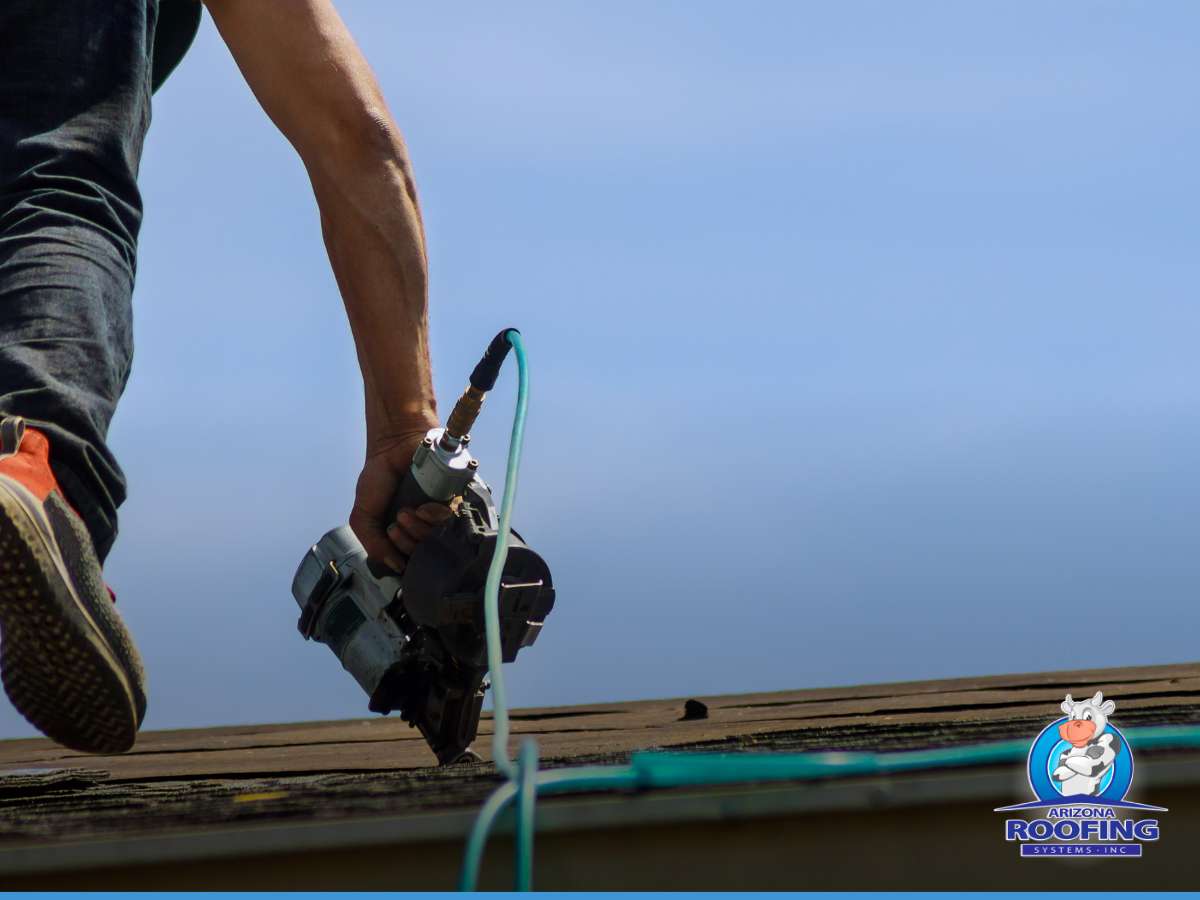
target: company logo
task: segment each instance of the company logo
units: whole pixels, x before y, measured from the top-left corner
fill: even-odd
[[[1068,694],[1060,707],[1065,716],[1047,725],[1033,742],[1027,762],[1029,784],[1036,798],[1030,802],[999,808],[995,812],[1028,812],[1030,817],[1005,819],[1005,840],[1019,844],[1021,857],[1097,856],[1102,857],[1141,857],[1144,842],[1157,841],[1159,834],[1158,818],[1137,818],[1138,812],[1166,812],[1165,808],[1125,800],[1132,783],[1134,764],[1129,743],[1109,719],[1116,705],[1099,691],[1091,699],[1076,701]]]

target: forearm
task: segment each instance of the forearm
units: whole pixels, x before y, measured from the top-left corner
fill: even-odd
[[[390,442],[437,424],[429,356],[426,255],[423,229],[407,151],[370,68],[329,0],[206,0],[211,13],[256,97],[305,162],[318,203],[326,246],[353,333],[364,382],[369,454]]]
[[[438,424],[430,366],[426,259],[419,207],[401,148],[351,172],[328,174],[310,168],[327,250],[353,332],[364,383],[368,452],[387,445],[390,440]]]

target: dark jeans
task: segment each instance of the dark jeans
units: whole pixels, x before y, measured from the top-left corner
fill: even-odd
[[[116,538],[117,508],[125,498],[125,478],[106,443],[108,427],[129,375],[133,351],[131,298],[142,206],[136,178],[151,107],[150,63],[158,0],[0,0],[0,413],[21,415],[50,438],[52,467],[68,499],[85,520],[102,560]]]

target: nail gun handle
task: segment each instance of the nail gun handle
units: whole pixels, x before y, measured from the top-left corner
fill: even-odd
[[[411,467],[405,474],[384,518],[384,524],[389,525],[395,521],[397,515],[401,509],[414,509],[427,503],[434,502],[446,502],[437,500],[428,496],[412,473]],[[381,578],[394,573],[379,560],[369,559],[367,563],[368,568],[375,577]]]
[[[467,437],[452,442],[442,440],[446,429],[436,428],[430,430],[414,453],[411,464],[401,480],[385,521],[390,524],[401,509],[418,507],[430,503],[448,504],[470,484],[479,465],[467,450]]]
[[[429,496],[421,486],[410,468],[406,473],[388,510],[386,521],[390,524],[401,509],[413,509],[428,503],[447,503],[448,500]]]

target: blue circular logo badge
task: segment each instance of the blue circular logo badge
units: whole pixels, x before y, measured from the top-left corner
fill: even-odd
[[[1115,802],[1123,801],[1132,783],[1133,761],[1128,742],[1116,727],[1109,722],[1104,731],[1086,747],[1074,745],[1063,738],[1059,729],[1069,720],[1064,716],[1046,726],[1032,745],[1028,760],[1028,779],[1035,794],[1041,801],[1050,803],[1097,800]],[[1072,758],[1092,762],[1082,765],[1071,763]]]

